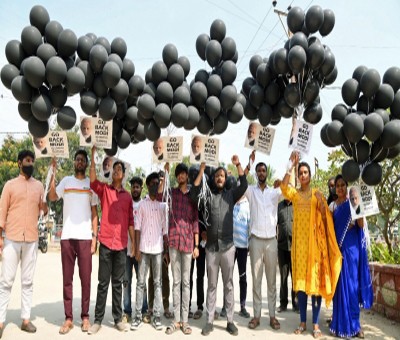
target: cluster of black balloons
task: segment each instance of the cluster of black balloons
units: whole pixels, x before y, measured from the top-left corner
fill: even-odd
[[[332,122],[325,124],[321,130],[321,138],[324,144],[330,147],[340,146],[346,154],[351,158],[342,165],[342,173],[345,179],[350,182],[357,180],[360,176],[367,185],[378,185],[382,178],[382,169],[379,163],[387,158],[391,159],[397,157],[400,153],[400,67],[390,67],[384,74],[381,82],[381,77],[378,71],[364,66],[359,66],[355,70],[351,79],[346,80],[342,87],[342,97],[345,104],[337,104],[332,111]]]
[[[211,67],[211,72],[205,69],[201,69],[196,72],[195,77],[190,85],[190,89],[192,105],[198,112],[198,120],[195,126],[201,134],[221,134],[227,129],[229,122],[233,123],[237,123],[242,119],[244,110],[245,100],[242,94],[238,94],[236,87],[233,84],[237,76],[237,70],[236,63],[238,59],[238,52],[236,48],[236,44],[233,38],[226,36],[226,25],[221,19],[215,19],[210,26],[210,35],[204,33],[199,35],[196,41],[196,50],[199,57]]]
[[[167,128],[171,123],[178,127],[184,127],[188,129],[194,128],[197,124],[199,113],[191,104],[190,89],[186,79],[190,71],[190,62],[188,58],[184,56],[178,56],[178,51],[175,45],[170,43],[164,46],[162,53],[162,60],[155,62],[151,68],[146,72],[145,79],[146,84],[142,93],[138,99],[135,115],[129,115],[130,119],[136,119],[138,126],[137,130],[141,132],[141,136],[134,135],[134,142],[138,142],[147,138],[151,141],[157,140],[160,136],[162,128]]]
[[[144,89],[144,80],[134,75],[135,69],[133,62],[126,57],[127,49],[125,41],[121,38],[116,38],[110,43],[105,37],[97,37],[92,32],[78,38],[72,30],[63,28],[59,22],[50,19],[48,12],[43,6],[37,5],[32,8],[29,16],[31,25],[24,28],[21,34],[21,41],[15,40],[9,41],[6,46],[6,57],[9,63],[1,69],[1,79],[4,85],[12,91],[14,97],[19,101],[18,110],[22,118],[28,122],[28,127],[31,134],[37,137],[44,137],[49,131],[48,119],[56,113],[58,125],[63,129],[71,129],[76,123],[76,114],[73,108],[65,105],[69,96],[80,93],[80,104],[84,114],[96,116],[98,111],[100,117],[105,120],[110,120],[115,117],[120,118],[125,116],[129,106],[135,103],[135,99]],[[121,147],[129,147],[130,135],[127,143],[126,135],[122,127],[113,130],[114,136],[114,143]]]
[[[312,34],[319,32],[321,36],[327,36],[332,30],[335,23],[335,17],[333,11],[316,5],[309,8],[306,14],[300,7],[292,7],[288,13],[287,23],[291,36],[285,43],[284,47],[273,51],[267,59],[255,54],[250,60],[249,66],[252,77],[245,78],[242,85],[242,92],[246,98],[244,114],[250,121],[258,119],[261,125],[266,126],[270,124],[275,125],[279,123],[281,118],[302,117],[307,123],[316,124],[322,119],[322,108],[319,102],[319,94],[320,88],[333,83],[337,77],[337,69],[334,55],[328,46],[322,44],[319,38]]]

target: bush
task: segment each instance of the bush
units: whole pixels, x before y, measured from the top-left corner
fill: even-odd
[[[400,264],[400,248],[398,247],[393,248],[392,253],[391,255],[390,253],[387,245],[383,243],[374,243],[372,244],[371,245],[371,251],[369,255],[369,261],[374,262],[376,262],[388,264]]]

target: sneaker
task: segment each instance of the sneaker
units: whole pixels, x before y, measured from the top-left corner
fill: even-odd
[[[246,318],[249,318],[250,316],[249,311],[248,313],[245,307],[241,308],[241,309],[239,313],[239,316]]]
[[[235,336],[238,335],[238,329],[234,324],[233,322],[228,322],[227,325],[226,329],[230,334]]]
[[[122,322],[125,323],[130,323],[132,322],[132,318],[131,315],[127,314],[124,314],[122,318]]]
[[[143,324],[142,320],[140,319],[142,318],[136,317],[132,322],[130,328],[132,330],[138,330]]]
[[[225,308],[224,306],[221,310],[220,314],[219,314],[221,318],[225,318],[227,315],[227,313]]]
[[[287,311],[287,306],[282,306],[282,305],[278,307],[277,312],[279,313]]]
[[[158,330],[162,330],[163,326],[161,322],[160,317],[154,317],[153,320],[152,324],[155,329]]]
[[[37,329],[36,326],[35,327],[31,321],[27,322],[29,323],[24,323],[24,321],[21,325],[21,330],[26,332],[29,333],[35,333]]]
[[[100,331],[101,325],[102,324],[96,323],[95,323],[89,328],[88,333],[90,335],[98,333],[99,329]]]
[[[123,332],[129,331],[128,330],[127,326],[126,328],[126,323],[125,323],[121,321],[119,322],[117,322],[114,326],[118,331]]]
[[[201,332],[202,335],[207,336],[214,330],[213,325],[212,323],[207,323],[204,327]]]

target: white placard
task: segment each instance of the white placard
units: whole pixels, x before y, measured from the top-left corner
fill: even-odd
[[[34,148],[35,156],[37,158],[44,158],[48,157],[49,158],[53,157],[62,158],[69,158],[69,154],[68,141],[66,131],[50,131],[45,137],[39,138],[31,136]]]
[[[365,184],[366,183],[362,183],[358,186],[350,186],[348,195],[349,195],[352,219],[374,215],[379,213],[379,209],[376,197],[374,188]]]
[[[152,163],[173,162],[181,162],[183,158],[182,154],[183,146],[183,136],[167,136],[166,137],[162,137],[157,140],[153,142],[152,149]]]
[[[104,121],[103,119],[95,117],[81,117],[80,128],[80,146],[90,146],[95,145],[101,148],[106,148],[108,149],[112,147],[112,121]]]
[[[218,139],[206,136],[192,135],[191,145],[190,152],[190,162],[196,164],[204,162],[208,165],[218,167],[219,165],[219,141]]]
[[[295,120],[295,125],[289,140],[289,147],[293,148],[293,149],[305,154],[309,154],[311,146],[313,127],[313,125],[301,120]]]
[[[272,148],[274,138],[275,134],[275,129],[271,127],[264,127],[260,124],[255,122],[250,122],[248,128],[244,146],[253,150],[259,151],[268,155],[270,155]]]

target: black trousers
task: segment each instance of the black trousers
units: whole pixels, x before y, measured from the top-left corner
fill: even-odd
[[[190,312],[191,305],[193,285],[193,274],[196,261],[196,275],[197,273],[196,280],[197,302],[197,309],[203,310],[204,298],[204,285],[205,267],[206,257],[205,248],[199,246],[199,255],[197,259],[193,259],[191,264],[190,277],[190,295],[189,310]]]
[[[112,315],[115,323],[121,322],[122,316],[122,289],[124,277],[126,261],[126,249],[120,250],[118,251],[110,249],[100,243],[99,252],[99,258],[98,281],[97,294],[95,310],[95,323],[101,324],[104,318],[109,284],[111,279],[112,289]]]
[[[288,303],[288,280],[289,272],[292,278],[291,254],[291,252],[289,251],[282,250],[278,248],[278,259],[280,274],[280,306],[287,307]],[[297,308],[295,297],[295,292],[293,291],[293,287],[291,287],[292,303],[293,308]]]

